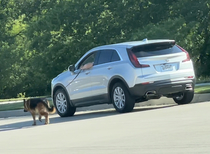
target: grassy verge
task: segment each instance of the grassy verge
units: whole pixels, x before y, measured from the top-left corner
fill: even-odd
[[[195,87],[195,93],[199,94],[206,93],[210,93],[210,85],[206,86],[201,86]]]
[[[25,99],[23,98],[12,98],[10,99],[0,99],[0,103],[2,102],[6,102],[9,101],[7,102],[12,101],[17,101]],[[27,99],[27,98],[26,97],[26,99]]]
[[[14,110],[23,109],[23,101],[16,103],[11,103],[3,104],[2,102],[2,105],[0,101],[0,111]],[[51,100],[49,100],[51,106],[53,104]],[[19,99],[22,100],[24,99]],[[18,100],[13,100],[16,101]]]
[[[11,103],[7,104],[0,104],[0,111],[14,110],[23,109],[23,103],[21,102],[19,103],[13,103],[9,104]]]
[[[48,98],[52,96],[36,96],[38,97],[34,97],[20,98],[16,98],[4,99],[0,99],[0,103],[2,102],[6,102],[9,101],[7,102],[12,101],[19,101],[24,99],[35,98]]]

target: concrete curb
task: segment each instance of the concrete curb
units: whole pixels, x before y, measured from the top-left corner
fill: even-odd
[[[170,98],[162,97],[161,99],[151,100],[145,102],[139,103],[136,104],[135,107],[155,106],[166,105],[176,105],[176,103]],[[9,111],[0,111],[0,118],[6,118],[10,117],[25,116],[29,115],[31,114],[27,112],[23,112],[23,110],[11,110]],[[100,105],[97,105],[86,107],[77,108],[77,112],[84,111],[101,110],[108,109],[112,109],[113,107],[113,105],[111,104],[104,104]],[[195,103],[202,102],[210,101],[210,94],[208,93],[206,94],[196,94],[195,93],[194,98],[191,103]]]
[[[200,84],[195,84],[196,87],[203,86],[205,86],[210,85],[210,83],[198,83]]]

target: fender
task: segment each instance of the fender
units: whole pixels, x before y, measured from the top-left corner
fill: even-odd
[[[114,75],[116,76],[111,77],[108,83],[108,88],[109,100],[110,98],[111,88],[115,82],[116,83],[118,81],[120,81],[125,85],[129,92],[130,92],[129,87],[127,83],[124,79],[124,78],[118,75]]]
[[[55,91],[61,87],[65,92],[67,96],[67,98],[69,101],[71,106],[74,107],[74,106],[68,94],[68,92],[65,86],[60,83],[58,83],[54,86],[53,91],[53,97],[52,95],[53,99],[53,104],[54,102],[54,95]]]

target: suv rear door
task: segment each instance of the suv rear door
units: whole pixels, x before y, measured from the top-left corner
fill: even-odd
[[[96,61],[96,63],[92,69],[91,72],[92,87],[93,93],[96,97],[97,95],[99,99],[105,100],[107,95],[108,89],[107,91],[108,82],[110,77],[117,68],[119,63],[117,62],[120,61],[120,58],[116,50],[112,49],[105,49],[99,51],[98,57]]]
[[[142,70],[143,77],[141,78],[141,82],[152,82],[164,80],[176,80],[180,79],[187,78],[193,75],[193,67],[188,53],[183,49],[175,44],[175,41],[173,41],[169,40],[169,41],[160,42],[138,46],[132,47],[132,51],[138,59],[139,63],[149,67],[143,67]]]

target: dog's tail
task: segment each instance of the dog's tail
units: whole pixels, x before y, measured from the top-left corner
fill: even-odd
[[[41,100],[43,100],[50,108],[50,104],[49,101],[45,98]]]
[[[56,108],[53,106],[50,107],[50,104],[48,100],[46,98],[45,102],[46,100],[46,107],[49,113],[52,114],[56,112]]]
[[[55,107],[53,106],[47,108],[50,113],[50,114],[54,114],[56,111]]]

